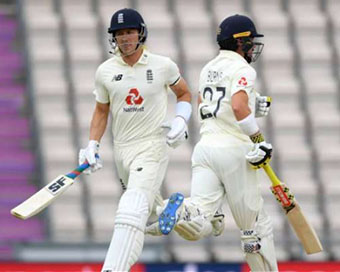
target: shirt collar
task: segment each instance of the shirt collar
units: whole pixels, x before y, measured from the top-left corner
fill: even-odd
[[[228,58],[236,60],[240,60],[248,64],[248,63],[244,58],[244,57],[237,53],[233,51],[229,50],[220,50],[219,56]]]
[[[149,56],[149,52],[145,49],[143,49],[143,52],[141,56],[137,62],[139,64],[141,64],[146,65],[148,62]]]

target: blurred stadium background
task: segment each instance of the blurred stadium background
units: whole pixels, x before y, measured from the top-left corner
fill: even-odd
[[[340,271],[336,263],[340,256],[340,113],[339,109],[340,79],[340,0],[128,0],[0,0],[0,265],[0,271],[99,271],[112,234],[115,211],[122,191],[115,169],[109,128],[102,142],[101,153],[105,168],[91,176],[81,176],[76,184],[48,209],[40,215],[23,222],[11,216],[8,211],[58,175],[72,170],[77,163],[78,149],[87,144],[89,124],[94,104],[93,91],[95,70],[101,62],[110,57],[107,30],[112,13],[123,7],[137,8],[143,16],[149,29],[148,48],[153,52],[169,56],[180,65],[182,74],[189,83],[196,103],[199,71],[208,60],[217,53],[215,34],[218,23],[227,16],[237,13],[248,15],[255,20],[259,32],[264,34],[264,50],[256,66],[258,73],[258,91],[273,98],[272,110],[269,117],[260,122],[274,148],[273,165],[281,179],[289,184],[320,237],[325,251],[308,257],[303,251],[269,189],[269,182],[263,174],[263,193],[267,209],[274,222],[277,256],[282,268],[291,271],[311,271],[308,267],[322,271]],[[184,241],[174,234],[161,238],[147,237],[140,264],[135,271],[246,271],[240,246],[239,233],[226,206],[226,229],[223,236],[195,242]],[[195,114],[190,124],[191,142],[172,152],[163,192],[165,197],[177,190],[189,195],[191,170],[190,157],[194,145],[198,138],[198,123]],[[174,114],[174,102],[169,112],[169,118]],[[189,265],[174,265],[184,263]]]

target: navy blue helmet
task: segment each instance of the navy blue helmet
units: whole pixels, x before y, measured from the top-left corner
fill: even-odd
[[[221,22],[217,31],[217,41],[220,46],[221,50],[229,50],[236,51],[239,45],[238,41],[239,39],[244,56],[248,63],[255,62],[260,55],[264,46],[263,43],[253,41],[253,38],[259,38],[265,36],[258,33],[254,24],[252,20],[246,16],[237,14],[232,16],[228,17]],[[250,52],[251,48],[253,50]]]
[[[255,26],[251,19],[246,16],[236,14],[232,16],[228,17],[222,21],[217,32],[217,42],[231,38],[252,37],[263,37],[264,35],[257,33],[256,27]]]
[[[113,34],[111,35],[115,36],[115,32],[122,29],[135,29],[139,30],[140,40],[141,44],[145,42],[147,37],[147,28],[142,17],[139,12],[133,9],[128,8],[124,8],[114,13],[111,19],[110,27],[108,29],[108,33]]]

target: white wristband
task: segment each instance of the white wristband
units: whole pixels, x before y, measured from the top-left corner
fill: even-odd
[[[90,140],[88,146],[91,147],[99,148],[100,145],[98,141],[94,140]]]
[[[188,122],[190,118],[192,111],[192,107],[191,103],[184,101],[179,101],[176,105],[176,116],[180,116],[183,117],[186,122]]]
[[[254,115],[253,114],[249,114],[247,117],[237,122],[241,129],[245,134],[249,136],[253,135],[259,131],[259,127],[258,126]]]

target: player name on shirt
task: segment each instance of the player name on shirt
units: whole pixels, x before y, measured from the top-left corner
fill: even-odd
[[[207,82],[214,83],[219,82],[223,77],[223,71],[219,71],[209,70],[207,74]]]

